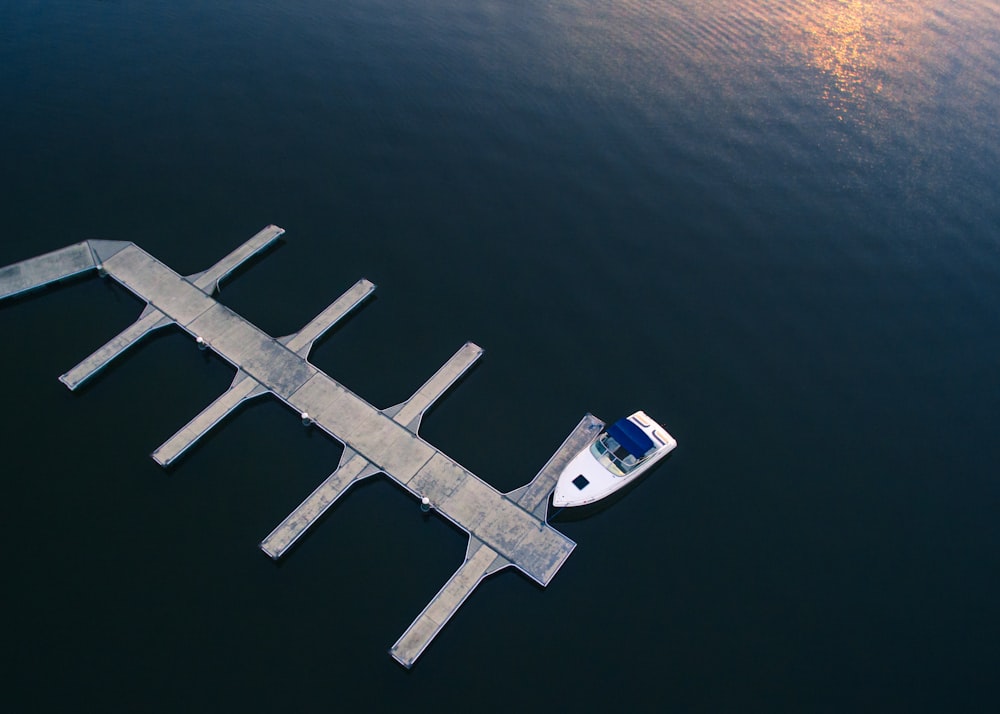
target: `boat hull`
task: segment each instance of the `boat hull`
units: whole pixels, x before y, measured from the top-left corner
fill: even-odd
[[[661,426],[640,411],[623,420],[597,436],[570,461],[560,475],[553,493],[553,507],[560,508],[588,505],[600,500],[620,490],[637,479],[676,447],[676,440]],[[606,452],[603,446],[608,435],[626,421],[630,422],[629,428],[639,438],[648,437],[649,450],[640,456],[634,455],[626,464]],[[632,450],[639,450],[632,444]],[[610,442],[617,446],[617,442]]]

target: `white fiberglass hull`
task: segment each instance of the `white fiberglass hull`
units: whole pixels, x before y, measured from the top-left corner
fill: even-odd
[[[553,506],[559,508],[587,505],[603,499],[633,482],[676,447],[676,442],[664,428],[639,411],[599,435],[569,462],[558,479],[553,495]],[[644,433],[649,439],[642,444],[649,444],[648,451],[641,455],[635,455],[624,463],[604,452],[608,433],[626,421],[631,422],[627,427],[641,438]]]

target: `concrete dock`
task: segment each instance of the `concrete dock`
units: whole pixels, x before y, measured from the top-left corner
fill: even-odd
[[[462,565],[430,602],[390,650],[393,657],[400,663],[409,668],[471,593],[486,577],[508,566],[521,567],[474,535],[471,535],[465,559]],[[596,437],[604,423],[588,413],[581,421],[535,478],[525,486],[504,495],[503,499],[521,508],[533,510],[537,518],[544,520],[548,504],[548,498],[562,469],[574,455]],[[549,581],[570,553],[566,554],[549,576]]]
[[[375,287],[365,279],[358,282],[299,332],[280,338],[271,337],[213,298],[221,280],[284,233],[280,228],[270,225],[212,268],[185,278],[130,242],[88,241],[0,270],[0,298],[21,293],[94,268],[125,286],[148,304],[138,321],[60,378],[71,390],[77,387],[148,333],[174,323],[195,338],[200,346],[211,349],[237,369],[232,387],[155,451],[152,458],[166,467],[243,402],[270,392],[303,419],[345,445],[339,466],[260,545],[271,558],[280,558],[323,513],[357,481],[382,472],[471,536],[465,561],[391,649],[392,657],[409,668],[479,583],[489,575],[505,567],[515,567],[543,586],[548,584],[574,549],[575,543],[546,523],[548,497],[562,468],[574,454],[596,436],[603,423],[587,414],[533,481],[507,494],[501,493],[418,436],[422,416],[433,403],[475,363],[483,349],[467,342],[409,400],[384,410],[377,409],[311,364],[307,357],[314,341],[367,297]]]
[[[233,386],[160,447],[153,452],[153,458],[163,466],[169,465],[206,433],[245,401],[269,393],[268,389],[240,368],[235,376]],[[363,278],[300,331],[279,341],[305,359],[317,339],[338,321],[361,303],[375,289],[375,285]]]
[[[88,242],[82,242],[38,257],[0,268],[0,299],[16,296],[60,280],[67,279],[95,268],[96,260]]]

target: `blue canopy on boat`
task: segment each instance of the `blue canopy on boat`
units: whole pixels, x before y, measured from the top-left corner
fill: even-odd
[[[607,429],[607,433],[636,458],[641,458],[655,446],[649,436],[638,426],[624,417],[616,422]]]

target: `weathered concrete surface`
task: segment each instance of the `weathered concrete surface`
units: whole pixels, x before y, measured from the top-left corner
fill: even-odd
[[[260,544],[261,549],[273,559],[278,559],[342,496],[351,485],[364,478],[379,473],[375,467],[352,450],[345,449],[338,468],[325,480],[270,534]]]
[[[267,394],[267,390],[243,372],[239,371],[231,387],[190,422],[167,441],[153,452],[152,457],[162,466],[168,466],[172,463],[211,429],[220,422],[230,413],[247,400]]]
[[[207,270],[188,278],[200,289],[211,295],[218,291],[221,282],[250,258],[266,249],[286,231],[272,224],[263,229],[213,266]]]
[[[155,308],[147,307],[138,320],[75,367],[58,378],[70,389],[74,390],[109,364],[112,360],[153,331],[171,325],[172,321]]]
[[[410,668],[416,660],[476,587],[489,575],[510,565],[508,561],[474,537],[470,542],[464,562],[390,650],[390,654],[403,666]]]
[[[244,400],[269,392],[299,413],[307,413],[313,424],[346,446],[340,466],[261,543],[261,548],[277,559],[356,481],[381,471],[471,535],[466,561],[392,649],[393,656],[408,668],[482,579],[501,567],[514,566],[544,586],[549,583],[576,545],[545,522],[545,506],[559,469],[591,435],[598,421],[587,416],[532,483],[505,496],[419,437],[417,431],[423,414],[483,353],[476,344],[467,343],[406,402],[382,412],[306,361],[312,343],[375,288],[363,279],[297,333],[281,339],[272,338],[212,297],[220,280],[283,233],[279,227],[269,226],[209,270],[184,278],[130,242],[89,241],[0,270],[0,297],[9,296],[96,266],[144,300],[148,306],[137,322],[61,378],[72,389],[150,331],[171,323],[179,326],[238,369],[231,388],[152,454],[159,463],[168,465]]]
[[[0,299],[14,296],[81,273],[96,267],[96,261],[88,243],[83,242],[40,256],[0,268]]]
[[[417,433],[423,415],[437,399],[455,383],[483,354],[482,348],[468,341],[464,346],[428,380],[409,400],[384,411],[398,423]]]
[[[303,358],[307,359],[314,343],[328,330],[354,309],[372,293],[376,286],[366,279],[361,279],[332,304],[325,309],[298,332],[279,340],[291,350]]]

